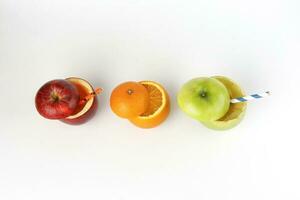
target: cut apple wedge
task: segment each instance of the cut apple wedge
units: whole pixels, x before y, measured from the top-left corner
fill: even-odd
[[[238,125],[242,120],[245,114],[247,106],[247,102],[243,102],[239,103],[233,104],[231,102],[229,109],[225,115],[221,118],[217,120],[213,121],[201,121],[202,124],[209,128],[216,130],[227,130],[232,128]],[[238,84],[226,77],[222,76],[215,76],[211,78],[214,78],[222,82],[227,89],[229,93],[231,99],[243,96],[245,96],[245,95],[244,91],[240,88]]]
[[[70,77],[72,78],[67,78],[66,80],[73,84],[77,89],[79,92],[80,96],[80,100],[78,105],[76,109],[73,114],[63,119],[61,119],[62,122],[74,125],[78,125],[84,123],[92,118],[96,112],[98,105],[97,98],[96,94],[100,92],[99,88],[96,92],[89,82],[83,79],[75,77]]]

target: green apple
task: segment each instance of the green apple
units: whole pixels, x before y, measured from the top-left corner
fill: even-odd
[[[221,118],[217,120],[213,121],[201,121],[206,127],[217,130],[227,130],[234,127],[239,124],[242,120],[245,114],[247,106],[247,102],[240,102],[242,103],[230,104],[230,106],[228,112]],[[238,84],[226,77],[220,76],[216,76],[212,78],[214,78],[218,80],[224,84],[228,91],[230,96],[230,98],[235,98],[245,96],[245,95],[244,91],[240,88]]]
[[[228,91],[222,82],[221,83],[218,79],[205,77],[199,77],[201,78],[196,78],[189,81],[183,85],[179,92],[177,96],[177,100],[180,108],[188,115],[193,118],[202,121],[214,121],[219,119],[224,116],[227,112],[229,108],[230,104],[230,97]]]

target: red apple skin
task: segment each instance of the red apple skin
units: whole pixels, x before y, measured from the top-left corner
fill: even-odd
[[[67,80],[60,79],[56,79],[48,82],[43,85],[38,91],[35,98],[35,105],[38,112],[44,117],[48,119],[60,119],[65,118],[69,116],[73,113],[77,106],[79,101],[79,93],[76,87]]]
[[[61,121],[68,124],[73,125],[79,125],[84,123],[90,120],[95,114],[98,107],[97,97],[96,96],[92,98],[94,98],[94,99],[93,103],[89,110],[85,113],[77,118],[71,119],[66,118],[64,119],[59,120]]]

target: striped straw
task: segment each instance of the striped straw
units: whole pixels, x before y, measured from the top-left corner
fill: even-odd
[[[230,103],[231,102],[232,103],[236,103],[245,102],[251,100],[262,98],[270,95],[270,92],[268,91],[263,93],[257,94],[255,94],[247,96],[237,98],[231,99]]]

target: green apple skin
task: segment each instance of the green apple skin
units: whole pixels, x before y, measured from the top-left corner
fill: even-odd
[[[219,131],[223,131],[231,129],[237,126],[243,119],[245,115],[245,110],[243,110],[239,115],[238,117],[229,121],[215,120],[217,121],[200,121],[204,126],[210,129],[216,130]]]
[[[226,130],[236,127],[243,119],[245,115],[247,107],[247,103],[245,102],[241,102],[243,103],[231,104],[230,105],[228,112],[221,118],[217,120],[213,121],[200,121],[203,125],[210,129],[223,131]],[[215,76],[212,78],[214,78],[220,81],[224,84],[227,89],[229,93],[231,98],[235,98],[239,97],[244,96],[246,95],[239,85],[230,79],[226,77],[222,76]]]
[[[202,77],[198,77],[200,78],[195,78],[189,81],[183,85],[179,92],[177,96],[178,105],[186,114],[195,119],[202,121],[214,121],[224,116],[228,110],[230,105],[230,97],[228,91],[224,85],[218,80],[214,78]]]

